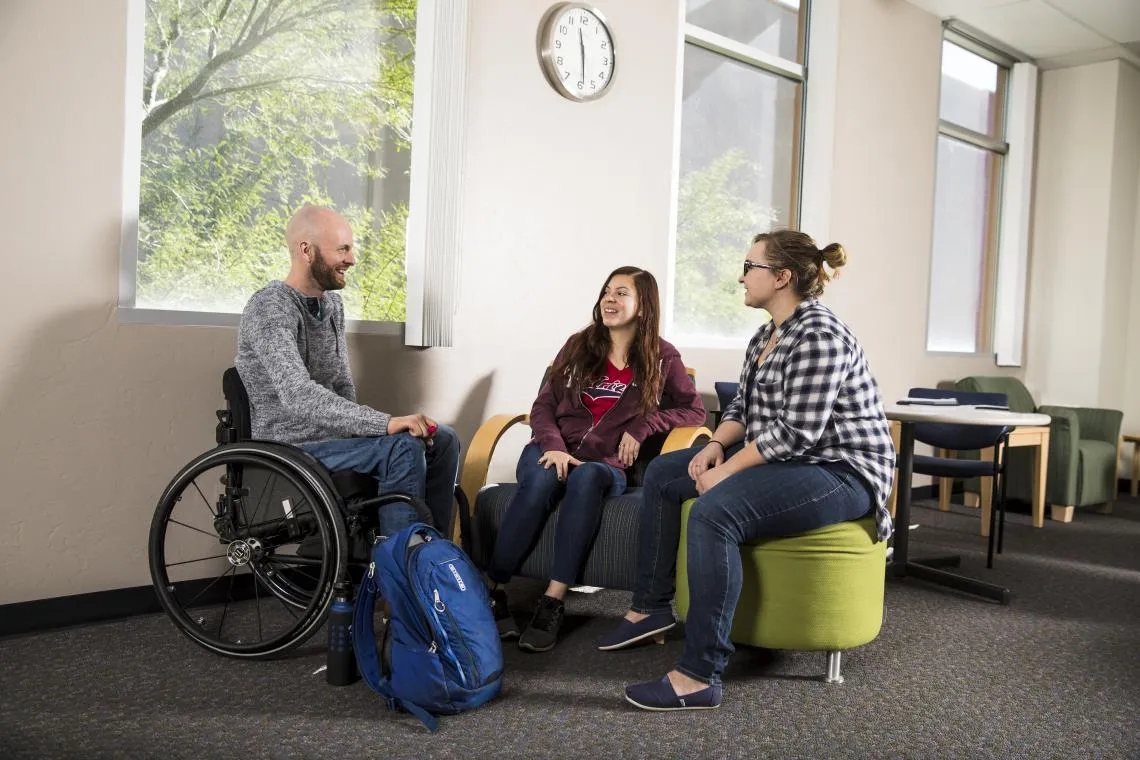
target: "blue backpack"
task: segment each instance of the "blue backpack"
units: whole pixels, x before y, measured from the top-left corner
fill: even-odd
[[[453,714],[479,706],[500,694],[503,659],[500,641],[484,582],[465,552],[427,524],[414,523],[374,547],[371,566],[361,585],[355,607],[353,630],[354,651],[362,677],[374,691],[386,698],[389,710],[403,708],[420,719],[433,733],[439,726],[432,714]],[[377,594],[389,603],[390,616],[378,654],[373,619]]]

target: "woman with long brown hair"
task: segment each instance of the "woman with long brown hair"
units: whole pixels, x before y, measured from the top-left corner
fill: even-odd
[[[488,573],[493,585],[491,597],[502,638],[520,635],[500,585],[510,580],[533,547],[553,507],[561,501],[556,524],[556,544],[549,585],[520,639],[521,650],[546,652],[554,647],[564,611],[563,596],[577,580],[596,535],[606,497],[622,494],[626,487],[625,470],[636,460],[642,443],[650,434],[685,425],[703,424],[706,412],[676,348],[659,337],[660,304],[656,280],[648,271],[628,266],[615,269],[606,280],[594,305],[591,325],[571,336],[558,354],[529,414],[533,437],[520,456],[516,471],[517,489],[502,519]]]

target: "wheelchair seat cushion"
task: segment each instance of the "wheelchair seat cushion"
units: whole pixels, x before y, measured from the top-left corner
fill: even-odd
[[[641,503],[641,489],[637,488],[606,500],[595,543],[587,558],[579,583],[613,589],[632,590],[636,578],[639,522]],[[516,489],[516,483],[490,484],[479,492],[476,499],[473,524],[474,542],[472,557],[479,567],[486,568],[490,560],[501,519]],[[547,580],[552,566],[558,506],[550,515],[534,548],[516,574],[524,577]]]
[[[350,470],[341,470],[330,473],[336,491],[341,497],[347,507],[351,508],[353,502],[376,497],[378,490],[378,485],[376,479],[369,475]]]

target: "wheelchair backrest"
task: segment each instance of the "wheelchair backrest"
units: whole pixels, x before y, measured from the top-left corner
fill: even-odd
[[[248,396],[242,380],[236,368],[230,367],[223,373],[223,392],[227,403],[230,416],[229,424],[236,433],[238,442],[251,439],[251,409]]]

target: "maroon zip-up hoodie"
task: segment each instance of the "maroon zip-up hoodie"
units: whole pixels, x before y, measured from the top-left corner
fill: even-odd
[[[627,432],[640,444],[652,433],[667,432],[677,427],[706,424],[706,412],[692,379],[687,373],[678,350],[667,341],[661,339],[659,352],[664,383],[659,406],[646,416],[641,409],[642,389],[636,378],[613,406],[594,427],[592,414],[582,401],[579,394],[572,393],[565,378],[555,382],[551,378],[544,384],[531,409],[530,420],[534,440],[544,452],[553,450],[567,452],[581,461],[601,461],[620,469],[626,469],[618,457],[618,447],[622,434]],[[558,355],[568,350],[565,344]]]

